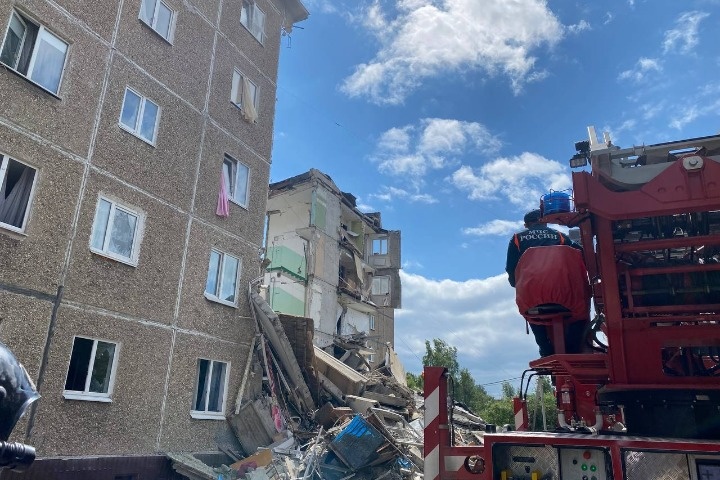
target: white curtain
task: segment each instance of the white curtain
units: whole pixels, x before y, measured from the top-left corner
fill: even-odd
[[[247,78],[243,77],[242,86],[242,111],[243,115],[247,121],[254,123],[256,121],[258,116],[255,108],[253,95],[251,95],[251,87],[249,82]]]
[[[25,216],[32,187],[35,171],[31,168],[25,167],[23,172],[13,187],[11,191],[7,192],[7,177],[0,190],[0,222],[11,225],[18,228],[22,228],[22,224]]]

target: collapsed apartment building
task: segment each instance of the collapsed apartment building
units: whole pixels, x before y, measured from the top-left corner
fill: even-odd
[[[386,344],[394,342],[394,311],[401,307],[401,284],[399,274],[401,263],[401,231],[382,229],[381,213],[363,213],[357,208],[355,195],[341,191],[329,176],[313,168],[305,173],[270,185],[268,198],[266,234],[266,273],[263,280],[267,302],[275,312],[312,318],[315,323],[315,344],[322,348],[330,347],[339,337],[365,331],[368,341],[367,350],[361,353],[370,366],[375,365]]]

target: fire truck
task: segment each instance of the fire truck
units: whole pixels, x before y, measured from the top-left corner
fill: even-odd
[[[551,432],[528,431],[527,408],[522,395],[514,400],[515,428],[499,428],[488,424],[481,446],[460,446],[453,443],[451,381],[444,367],[424,368],[425,423],[425,478],[429,480],[473,479],[482,480],[720,480],[720,135],[625,148],[614,146],[606,133],[600,141],[593,127],[588,127],[589,140],[577,142],[572,160],[572,205],[560,213],[545,209],[542,221],[578,230],[596,316],[590,324],[591,349],[582,353],[565,353],[562,339],[568,311],[561,305],[545,305],[539,311],[522,313],[529,322],[549,326],[556,353],[530,362],[522,383],[534,375],[551,375],[558,408],[557,429]]]

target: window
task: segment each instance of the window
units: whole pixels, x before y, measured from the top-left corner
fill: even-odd
[[[17,232],[22,232],[26,227],[36,176],[36,170],[31,167],[6,156],[0,154],[0,227]]]
[[[63,396],[68,399],[101,401],[110,402],[112,393],[117,362],[116,358],[118,347],[116,343],[81,337],[75,337]]]
[[[68,45],[41,25],[36,24],[17,12],[13,10],[0,53],[0,61],[7,66],[53,94],[58,93],[66,60]]]
[[[139,18],[165,39],[169,42],[172,40],[175,12],[171,9],[167,3],[161,0],[143,0],[142,3]]]
[[[389,294],[389,284],[390,284],[388,276],[379,276],[373,278],[371,288],[371,295],[385,295]]]
[[[240,20],[242,25],[248,29],[259,42],[263,43],[265,38],[264,30],[265,18],[265,14],[257,5],[253,0],[243,0]]]
[[[98,202],[95,215],[91,237],[91,251],[131,265],[137,265],[139,253],[139,241],[143,220],[143,215],[107,198],[101,197]]]
[[[247,208],[248,204],[249,182],[249,167],[226,154],[223,163],[223,177],[225,184],[225,188],[229,198],[235,203],[243,207]]]
[[[388,240],[385,236],[381,238],[374,238],[372,241],[372,255],[387,255]]]
[[[126,86],[120,118],[120,126],[134,135],[154,145],[156,138],[160,109],[158,105],[152,101],[140,95]]]
[[[369,318],[369,329],[371,330],[375,330],[376,328],[376,319],[375,315],[370,315]]]
[[[240,265],[240,259],[216,250],[211,251],[205,294],[208,299],[232,306],[235,306],[237,301],[237,283]]]
[[[236,106],[241,109],[244,118],[248,121],[253,123],[257,120],[258,100],[258,86],[235,68],[233,74],[231,97],[231,102]]]
[[[224,419],[225,400],[227,387],[229,363],[212,360],[198,359],[197,369],[198,373],[194,398],[193,407],[191,414],[192,418],[209,419]]]

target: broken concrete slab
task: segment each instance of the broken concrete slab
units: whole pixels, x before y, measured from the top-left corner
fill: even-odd
[[[403,408],[408,406],[409,402],[407,399],[401,398],[391,395],[387,395],[379,393],[372,391],[367,390],[361,395],[365,398],[377,401],[381,404],[386,405]]]
[[[252,402],[249,402],[242,405],[238,414],[234,414],[228,417],[228,421],[244,451],[249,454],[256,452],[258,448],[270,445],[273,441],[276,431],[270,410],[270,406],[268,401],[264,396]]]
[[[308,415],[315,410],[315,403],[306,383],[292,347],[285,332],[282,324],[278,316],[258,293],[251,293],[251,303],[256,313],[261,329],[271,344],[283,368],[287,374],[288,382],[292,384],[292,390],[296,392],[301,404],[297,406]]]
[[[315,369],[316,373],[322,374],[344,393],[352,395],[360,395],[364,389],[367,382],[367,378],[315,345]]]
[[[374,400],[362,397],[351,395],[346,395],[344,399],[348,406],[356,412],[361,414],[365,414],[372,408],[379,407],[379,403]]]

